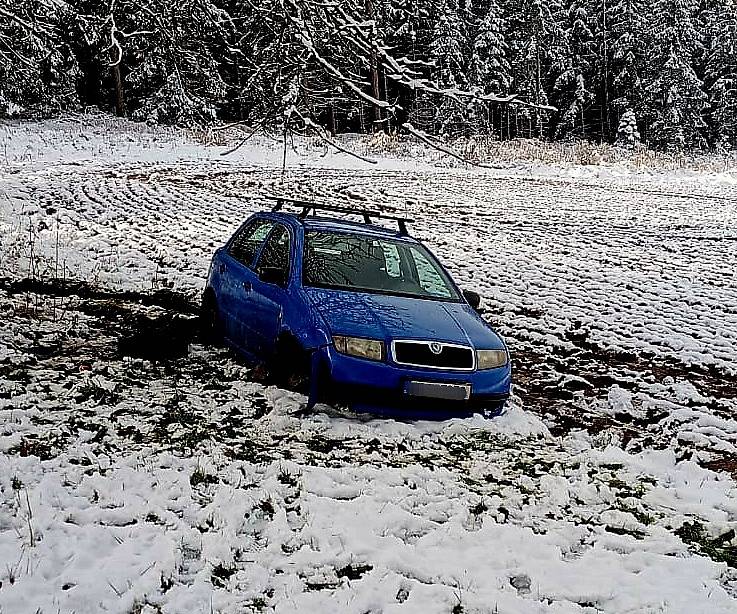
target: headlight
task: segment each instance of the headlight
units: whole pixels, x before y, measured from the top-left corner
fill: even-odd
[[[378,340],[341,336],[333,336],[333,341],[338,352],[349,355],[379,361],[383,360],[385,354],[383,342]]]
[[[481,370],[501,367],[506,365],[508,361],[508,355],[506,350],[476,350],[477,360],[477,368]]]

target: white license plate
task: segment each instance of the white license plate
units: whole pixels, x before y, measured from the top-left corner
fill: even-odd
[[[471,384],[455,384],[431,382],[413,381],[408,381],[405,385],[405,392],[408,396],[461,401],[468,400],[471,393]]]

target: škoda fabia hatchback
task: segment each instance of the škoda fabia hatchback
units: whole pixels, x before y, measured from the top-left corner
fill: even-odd
[[[353,409],[414,417],[446,417],[474,412],[497,413],[510,393],[511,371],[507,348],[497,333],[478,314],[479,295],[461,291],[434,255],[419,241],[408,235],[405,219],[382,214],[280,199],[273,211],[252,215],[213,256],[202,303],[204,332],[208,337],[221,339],[251,362],[263,365],[275,381],[302,387],[309,395],[308,407],[319,401],[344,403]],[[363,216],[363,223],[311,213],[349,213]],[[370,223],[373,218],[391,219],[399,225],[397,231]],[[301,207],[301,213],[283,212],[283,204]]]

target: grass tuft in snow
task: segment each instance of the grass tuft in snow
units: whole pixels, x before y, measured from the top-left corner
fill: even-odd
[[[710,537],[705,527],[698,521],[686,522],[676,531],[676,535],[681,538],[684,542],[692,546],[702,554],[717,562],[723,562],[732,568],[737,569],[737,542],[735,530],[731,529],[715,538]]]
[[[236,565],[220,562],[213,566],[211,573],[211,581],[214,587],[224,588],[226,587],[230,578],[236,571]]]
[[[352,563],[336,570],[336,575],[340,578],[346,578],[352,581],[361,579],[364,575],[372,570],[373,566],[369,564],[362,564]]]
[[[219,481],[217,477],[207,472],[205,469],[198,465],[193,472],[190,477],[190,484],[192,487],[196,487],[201,484],[207,485],[210,484],[217,484]]]
[[[258,509],[265,518],[272,520],[276,512],[276,507],[275,509],[274,502],[269,494],[267,497],[259,501],[255,509]]]

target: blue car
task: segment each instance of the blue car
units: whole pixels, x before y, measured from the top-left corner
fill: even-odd
[[[312,211],[356,211],[306,205],[300,213],[284,212],[281,201],[273,211],[254,214],[212,258],[202,305],[203,332],[208,339],[222,340],[252,363],[263,365],[275,383],[303,389],[309,396],[308,408],[319,402],[347,404],[352,410],[424,418],[499,412],[510,393],[511,371],[508,351],[501,337],[478,314],[479,295],[460,291],[444,268],[422,243],[408,235],[404,218],[394,218],[400,227],[395,230],[371,224],[372,217],[391,217],[373,212],[363,212],[364,223],[308,214]]]

